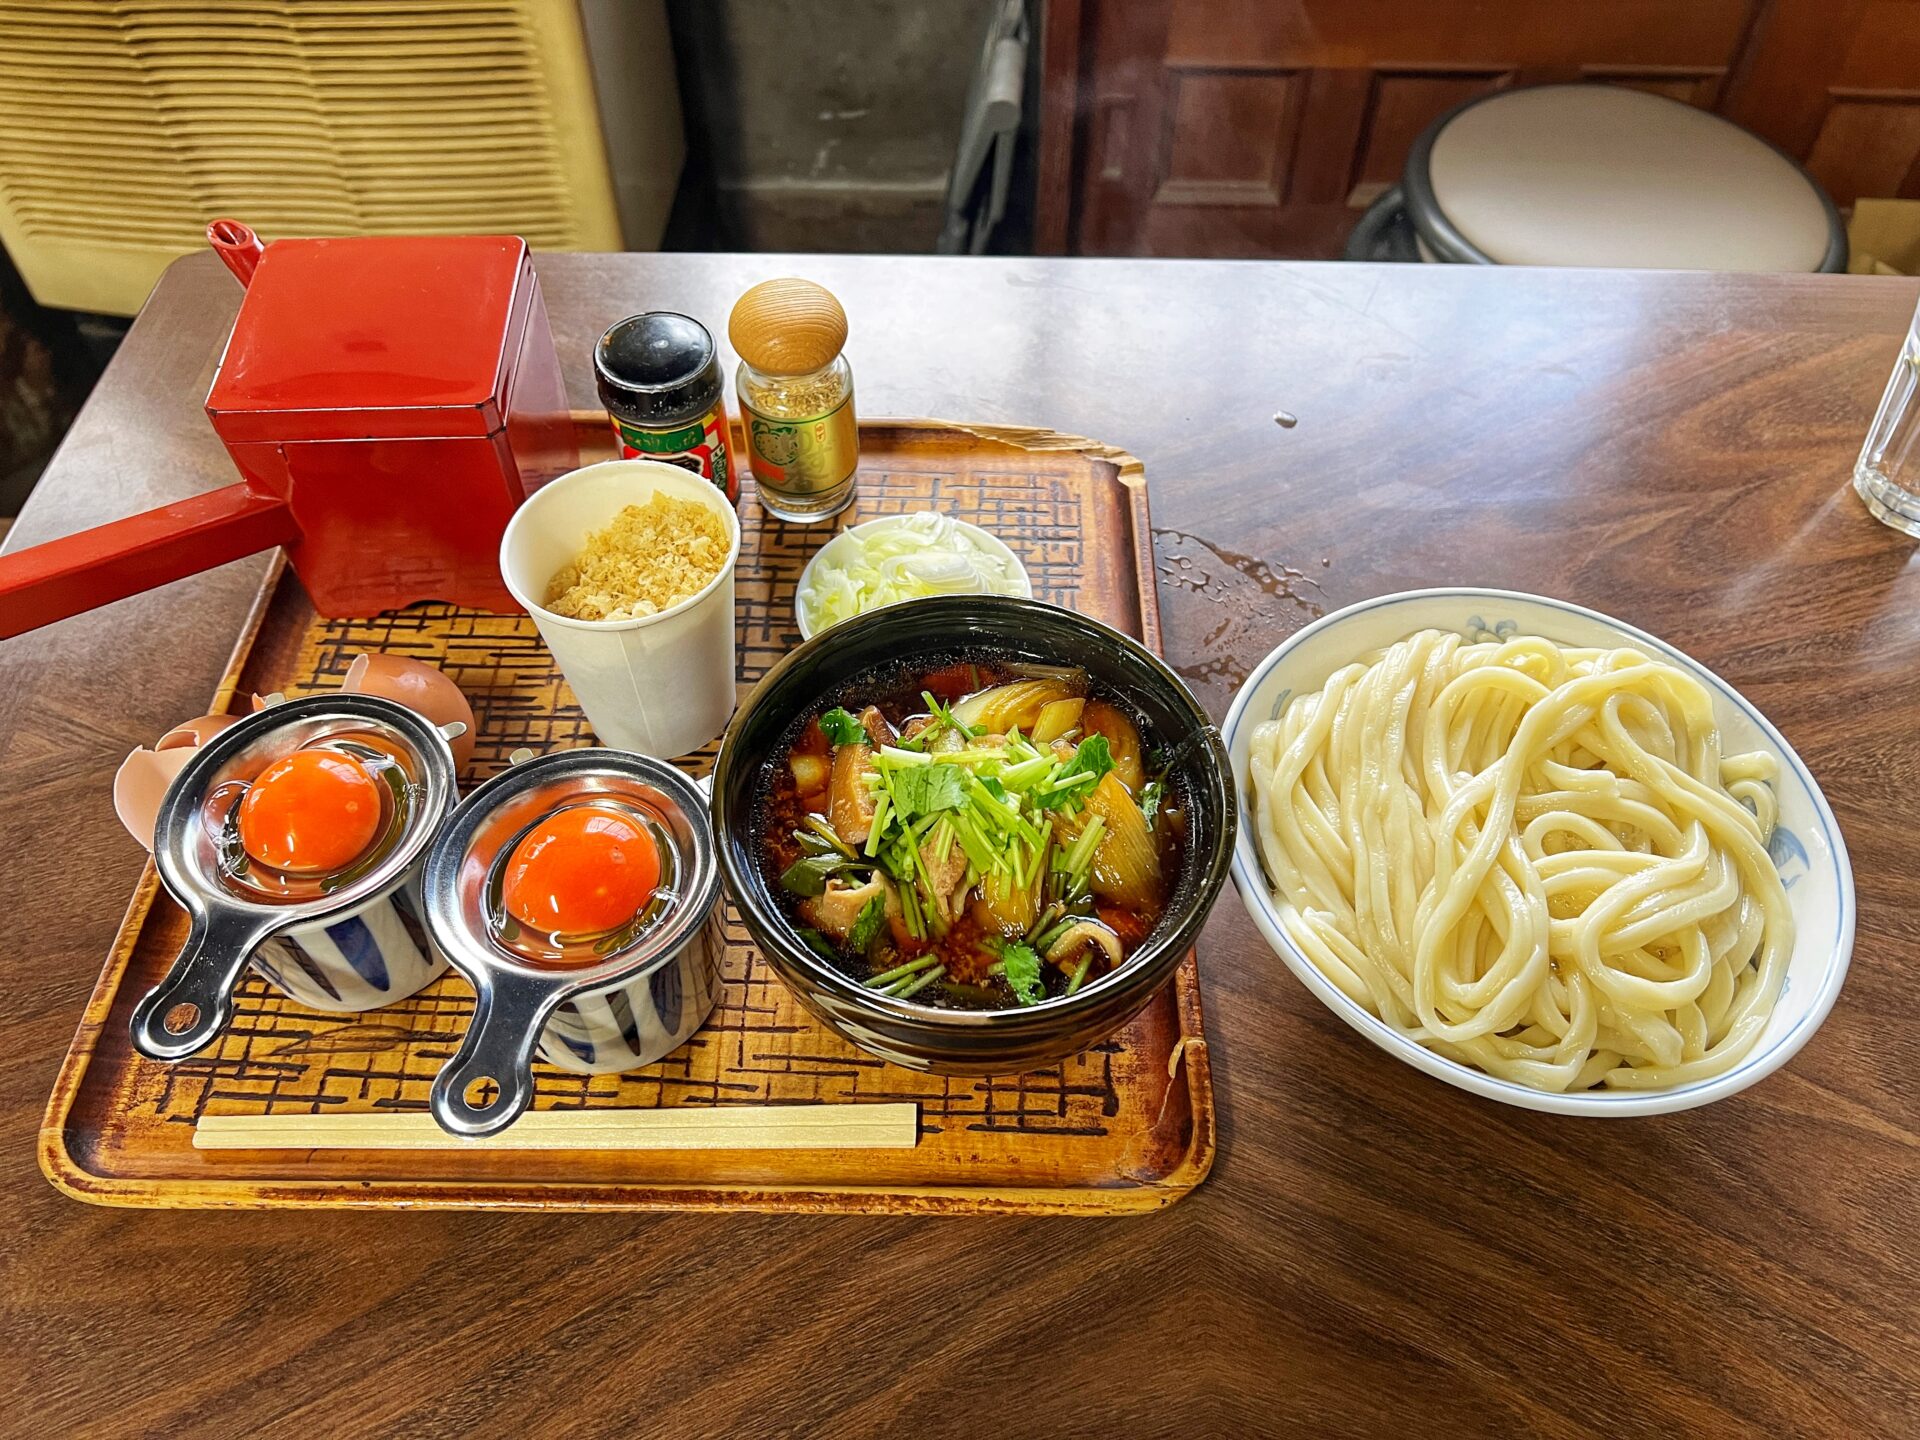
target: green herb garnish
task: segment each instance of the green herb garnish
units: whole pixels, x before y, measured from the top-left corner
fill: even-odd
[[[825,959],[837,965],[841,962],[842,957],[819,931],[809,927],[798,927],[798,933],[804,943]]]
[[[1093,956],[1091,952],[1083,956],[1070,979],[1065,991],[1068,996],[1074,995],[1084,982],[1093,961]]]
[[[807,856],[795,862],[780,876],[780,883],[788,892],[803,898],[817,897],[825,893],[829,878],[852,866],[856,863],[836,854]]]
[[[859,720],[842,707],[834,707],[823,714],[819,721],[820,727],[831,743],[837,746],[869,743],[869,736]]]
[[[1153,780],[1142,786],[1138,799],[1139,807],[1149,828],[1155,827],[1158,813],[1164,801],[1166,787],[1162,780]]]
[[[910,998],[921,990],[941,979],[945,973],[945,965],[938,965],[932,969],[889,988],[885,993],[895,998]]]
[[[1003,945],[999,972],[1006,981],[1016,1000],[1025,1007],[1040,1003],[1046,996],[1041,981],[1041,960],[1032,948],[1023,944]]]
[[[864,955],[880,931],[885,919],[885,909],[884,896],[875,896],[862,909],[849,933],[848,944],[855,953]]]
[[[1077,746],[1072,757],[1056,779],[1055,784],[1082,774],[1091,774],[1096,781],[1115,767],[1107,738],[1099,733],[1085,737]]]
[[[922,817],[961,808],[967,801],[967,776],[961,768],[951,765],[927,764],[902,768],[889,777],[896,809],[903,819],[909,821]]]
[[[909,976],[939,963],[937,954],[928,953],[894,966],[870,977],[862,982],[866,989],[887,989]]]

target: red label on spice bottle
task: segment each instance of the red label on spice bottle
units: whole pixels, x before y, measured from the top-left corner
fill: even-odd
[[[739,479],[730,461],[727,436],[728,424],[723,408],[716,406],[698,421],[666,430],[651,430],[615,418],[613,424],[622,458],[640,458],[663,461],[702,475],[724,491],[730,502],[738,503]]]

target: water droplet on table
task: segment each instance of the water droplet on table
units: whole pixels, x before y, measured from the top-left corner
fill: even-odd
[[[1200,697],[1214,713],[1221,713],[1251,668],[1284,637],[1325,612],[1318,581],[1292,566],[1222,548],[1198,535],[1175,529],[1153,530],[1157,577],[1168,590],[1208,600],[1209,606],[1166,607],[1167,651],[1174,668],[1200,692]]]

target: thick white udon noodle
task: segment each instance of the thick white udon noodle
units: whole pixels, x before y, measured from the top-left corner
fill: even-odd
[[[1664,1089],[1724,1073],[1752,1048],[1778,999],[1793,941],[1792,913],[1766,845],[1777,813],[1770,755],[1722,756],[1708,692],[1681,669],[1629,649],[1566,649],[1535,636],[1472,644],[1454,634],[1426,630],[1334,675],[1253,733],[1250,764],[1261,853],[1287,936],[1336,987],[1406,1036],[1451,1059],[1541,1090]]]

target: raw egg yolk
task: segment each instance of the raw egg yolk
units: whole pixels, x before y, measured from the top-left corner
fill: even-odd
[[[503,879],[502,901],[510,916],[537,932],[565,935],[599,934],[629,922],[643,909],[659,882],[660,862],[655,842],[644,826],[627,813],[609,806],[586,804],[561,809],[538,824],[521,840],[510,856]]]
[[[241,804],[237,823],[240,841],[247,854],[259,863],[280,871],[324,873],[343,869],[367,850],[378,832],[382,810],[379,783],[360,761],[337,751],[313,749],[295,752],[273,763],[253,782]]]

